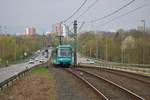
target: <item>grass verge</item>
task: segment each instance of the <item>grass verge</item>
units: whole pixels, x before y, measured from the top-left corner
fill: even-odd
[[[14,85],[9,87],[9,88],[5,89],[8,91],[6,93],[5,90],[0,92],[0,100],[10,100],[8,99],[15,100],[57,100],[55,99],[56,97],[55,86],[55,82],[51,74],[49,73],[48,68],[47,68],[43,66],[38,66],[40,67],[36,67],[30,70],[30,72],[25,75],[25,76],[20,79],[22,80],[17,80]]]

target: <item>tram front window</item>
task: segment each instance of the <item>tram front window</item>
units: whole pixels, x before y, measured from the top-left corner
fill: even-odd
[[[71,49],[59,49],[58,52],[58,56],[60,56],[69,57],[67,56],[71,57]]]

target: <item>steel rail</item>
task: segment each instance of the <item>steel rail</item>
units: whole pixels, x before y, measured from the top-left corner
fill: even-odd
[[[75,69],[75,70],[88,74],[98,78],[99,79],[100,79],[110,84],[111,85],[112,85],[120,89],[130,95],[136,100],[146,100],[144,98],[129,90],[113,82],[102,77],[98,76],[95,74],[85,71],[84,71],[80,69]]]
[[[87,85],[100,97],[101,97],[102,100],[110,100],[108,98],[95,87],[89,82],[82,77],[76,73],[69,69],[63,69],[66,71],[70,73],[83,82]]]
[[[136,76],[135,75],[139,76],[139,77],[146,77],[146,76],[142,76],[143,75],[135,74],[135,73],[131,73],[132,72],[118,71],[118,70],[114,70],[112,69],[112,70],[104,69],[106,72],[110,72],[110,73],[116,74],[116,75],[119,75],[124,77],[126,77],[131,79],[133,79],[141,82],[146,84],[150,84],[150,82],[143,79],[136,78]],[[133,75],[133,76],[129,76],[129,75]],[[129,75],[126,74],[129,74]],[[122,73],[121,72],[122,72]],[[135,76],[135,77],[134,76]]]
[[[122,71],[122,70],[108,69],[108,68],[100,68],[100,67],[85,67],[85,66],[84,67],[80,66],[81,68],[84,68],[85,67],[85,68],[96,69],[96,70],[102,69],[103,70],[107,72],[109,72],[117,75],[119,75],[124,77],[127,77],[127,78],[133,79],[141,82],[146,84],[150,84],[150,81],[146,81],[146,80],[142,79],[142,77],[145,77],[145,78],[150,78],[150,77],[147,76],[141,75],[140,74],[136,74],[136,73],[131,73],[132,72]],[[141,79],[138,78],[136,78],[138,76],[141,77]],[[133,75],[133,76],[130,76],[130,75]],[[124,74],[126,74],[125,76]],[[127,74],[129,74],[128,76]],[[136,76],[134,77],[134,76]]]

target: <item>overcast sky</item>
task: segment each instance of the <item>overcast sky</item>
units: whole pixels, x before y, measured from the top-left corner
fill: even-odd
[[[26,27],[31,26],[37,27],[36,28],[38,32],[42,32],[51,31],[52,29],[52,25],[67,18],[68,17],[79,7],[84,0],[0,0],[0,24],[2,27],[0,30],[4,31],[4,27],[5,25],[5,30],[10,33],[22,33],[24,32]],[[135,28],[140,25],[142,25],[142,23],[143,22],[139,21],[143,19],[146,20],[146,26],[150,28],[150,6],[147,6],[130,14],[130,15],[123,17],[104,26],[100,25],[111,19],[122,14],[131,10],[143,4],[150,2],[150,0],[135,0],[135,2],[130,5],[116,14],[104,20],[91,24],[85,24],[85,25],[82,30],[97,30],[114,31],[120,28],[128,29]],[[110,13],[131,1],[132,0],[99,0],[95,6],[91,9],[83,16],[79,19],[79,23],[81,21],[87,21],[99,18]],[[88,0],[88,1],[82,9],[71,19],[66,23],[70,25],[71,27],[71,22],[79,16],[89,5],[95,1],[96,0]]]

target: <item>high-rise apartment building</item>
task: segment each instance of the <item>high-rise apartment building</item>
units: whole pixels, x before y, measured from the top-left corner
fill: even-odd
[[[33,27],[28,27],[27,29],[26,27],[25,34],[26,35],[35,35],[36,33],[36,29]]]

